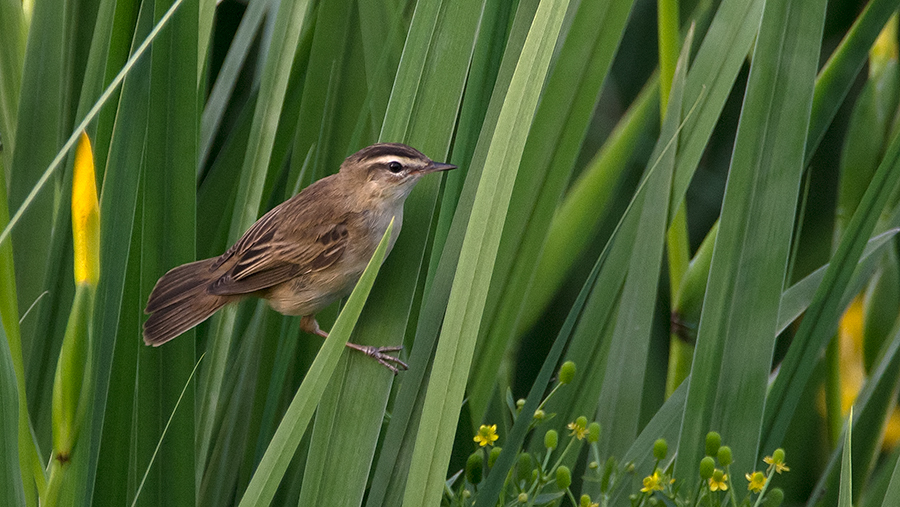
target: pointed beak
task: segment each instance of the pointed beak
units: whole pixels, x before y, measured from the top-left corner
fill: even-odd
[[[424,168],[421,172],[426,174],[434,172],[445,171],[455,169],[458,167],[451,164],[436,162],[432,161],[429,165]]]

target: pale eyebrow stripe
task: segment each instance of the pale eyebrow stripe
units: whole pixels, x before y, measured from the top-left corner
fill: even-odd
[[[415,162],[415,159],[402,155],[383,155],[373,158],[367,159],[367,162],[376,163],[381,163],[386,164],[390,162],[396,161],[402,163],[400,164],[409,165]]]

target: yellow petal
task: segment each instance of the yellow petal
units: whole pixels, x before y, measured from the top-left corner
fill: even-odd
[[[74,271],[76,284],[87,284],[95,286],[99,279],[99,206],[96,185],[96,180],[93,157],[90,140],[84,131],[81,135],[76,151],[72,190],[72,216],[74,247]]]

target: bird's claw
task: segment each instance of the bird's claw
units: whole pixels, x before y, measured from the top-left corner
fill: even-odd
[[[396,357],[386,353],[402,351],[403,347],[401,346],[376,347],[359,345],[347,342],[347,346],[359,351],[376,360],[382,365],[392,371],[394,375],[398,374],[400,369],[407,370],[408,366],[405,362]]]

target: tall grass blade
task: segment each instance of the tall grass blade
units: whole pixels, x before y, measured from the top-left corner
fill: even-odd
[[[728,179],[699,329],[675,470],[677,480],[691,479],[702,456],[703,438],[710,429],[721,432],[736,456],[756,456],[759,447],[768,376],[775,342],[780,299],[783,290],[802,170],[826,2],[805,1],[766,5],[754,54]],[[791,73],[776,71],[790,67]]]
[[[23,484],[23,477],[19,462],[18,440],[19,436],[18,425],[19,398],[18,400],[16,374],[14,370],[12,358],[4,329],[4,321],[0,317],[0,500],[5,505],[26,505]]]
[[[253,42],[259,31],[265,16],[270,10],[272,2],[266,0],[249,2],[247,8],[233,39],[202,112],[200,135],[200,153],[198,166],[198,171],[204,167],[210,155],[214,138],[221,124],[225,111],[234,91],[239,73],[250,55]]]
[[[101,485],[104,480],[97,477],[101,470],[122,472],[124,467],[120,460],[130,443],[127,439],[122,447],[114,447],[111,440],[103,440],[106,414],[115,414],[120,405],[109,405],[107,401],[132,400],[134,384],[119,385],[111,382],[121,378],[119,368],[113,376],[113,364],[129,365],[128,361],[114,363],[113,358],[122,359],[128,354],[135,356],[140,345],[137,313],[140,307],[123,307],[125,301],[139,301],[138,296],[125,290],[135,285],[125,285],[133,274],[128,272],[131,249],[122,247],[132,243],[146,134],[149,103],[149,91],[146,85],[150,72],[150,62],[148,58],[135,64],[137,52],[148,47],[143,41],[153,33],[153,11],[148,5],[141,10],[133,41],[134,52],[127,65],[129,78],[123,87],[100,196],[102,276],[96,293],[92,363],[95,368],[92,403],[85,421],[82,440],[84,451],[77,453],[73,460],[71,473],[76,478],[74,490],[62,497],[70,505],[93,504],[95,479]],[[120,333],[122,322],[131,311],[132,326],[129,333]],[[124,421],[130,426],[130,411],[124,419],[113,417],[109,424]],[[128,486],[119,482],[111,482],[121,489]],[[122,405],[128,407],[132,402],[126,401]]]
[[[21,2],[14,0],[2,0],[0,4],[0,59],[0,135],[3,139],[3,150],[0,154],[2,165],[9,170],[12,164],[12,154],[14,150],[18,108],[28,27]]]
[[[66,68],[67,42],[65,38],[72,21],[65,18],[70,1],[36,1],[34,7],[21,80],[22,93],[18,105],[16,131],[12,138],[16,150],[12,154],[12,164],[8,168],[8,200],[10,209],[19,209],[34,203],[32,212],[21,218],[26,225],[15,234],[13,247],[20,314],[24,312],[43,290],[49,249],[54,229],[54,217],[57,207],[51,194],[46,192],[35,201],[31,190],[41,185],[41,173],[54,158],[65,128],[66,85],[69,81]],[[33,319],[23,322],[21,333],[26,349],[32,342],[38,321]],[[0,237],[0,243],[19,219],[16,212]],[[58,174],[53,182],[56,187],[62,183]],[[29,140],[16,146],[15,139]]]
[[[812,374],[817,356],[831,338],[841,312],[843,296],[869,236],[874,228],[892,190],[900,179],[900,134],[895,134],[883,159],[847,228],[796,334],[767,400],[764,423],[762,429],[765,444],[763,449],[778,447],[787,431],[787,427],[797,407],[807,382]]]
[[[568,2],[564,0],[543,0],[538,8],[510,85],[484,165],[486,169],[481,176],[453,285],[424,405],[404,497],[404,505],[431,505],[438,502],[443,489],[448,461],[473,352],[502,230],[527,133]]]
[[[477,24],[458,22],[462,19],[478,19],[483,8],[483,0],[466,0],[451,2],[421,2],[417,6],[386,115],[382,136],[384,140],[401,140],[437,159],[444,159],[451,141],[475,42]],[[360,505],[383,422],[392,379],[383,368],[364,357],[353,354],[336,374],[316,416],[300,501],[303,505]],[[407,329],[416,295],[424,281],[422,264],[430,237],[441,178],[435,176],[421,180],[405,204],[403,230],[372,292],[371,301],[364,310],[353,336],[354,342],[366,345],[398,344]],[[409,79],[417,84],[409,96],[397,95],[398,90],[406,90]],[[337,473],[348,481],[341,483],[325,480]],[[409,122],[409,130],[403,133],[395,125]],[[446,52],[438,51],[442,47],[455,47],[457,51]]]
[[[851,452],[853,411],[852,407],[848,416],[842,455],[841,466],[839,493],[838,501],[836,505],[839,507],[852,507],[852,471]]]
[[[857,465],[850,474],[853,485],[849,492],[852,502],[857,503],[869,476],[880,454],[884,431],[895,405],[895,396],[900,383],[900,327],[896,325],[891,334],[892,340],[886,344],[879,361],[873,368],[865,384],[854,402],[852,413],[847,423],[853,425],[853,430],[847,441],[840,444],[833,450],[826,466],[810,496],[818,500],[821,505],[835,505],[838,501],[838,497],[843,495],[844,466],[842,464],[843,451],[852,443],[851,458]],[[812,507],[812,502],[807,503]]]
[[[262,193],[280,115],[296,50],[309,6],[308,0],[288,0],[281,3],[277,13],[272,41],[268,51],[246,151],[228,236],[230,242],[236,241],[245,230],[257,220],[262,204]],[[201,371],[199,387],[200,396],[198,425],[199,429],[197,458],[202,464],[208,456],[213,430],[219,409],[220,394],[233,338],[234,326],[237,308],[233,306],[222,310],[212,319],[209,349],[210,359]]]
[[[669,217],[669,203],[681,115],[684,84],[693,32],[690,31],[675,69],[668,101],[669,105],[657,144],[651,157],[652,167],[647,171],[644,186],[633,204],[637,233],[631,246],[632,253],[619,304],[619,310],[613,331],[607,360],[616,367],[606,369],[599,399],[598,422],[607,430],[601,434],[600,449],[604,455],[622,455],[640,432],[641,403],[651,339],[651,326],[653,321],[665,240]]]
[[[495,388],[505,390],[506,379],[495,386],[505,350],[513,345],[526,291],[550,292],[551,288],[540,285],[530,287],[534,270],[557,206],[569,182],[603,84],[622,37],[633,1],[597,1],[580,3],[549,77],[527,140],[510,205],[517,212],[508,215],[504,226],[480,336],[469,385],[469,400],[477,419],[483,413]]]
[[[142,201],[141,294],[148,295],[159,277],[173,267],[195,260],[195,210],[199,123],[197,73],[199,0],[186,0],[173,20],[170,29],[162,33],[152,46],[151,59],[149,115],[141,191]],[[171,423],[171,431],[159,451],[158,464],[152,469],[141,504],[193,505],[195,500],[194,411],[194,387],[188,388],[184,404],[169,424],[165,418],[176,404],[195,364],[195,332],[191,329],[181,337],[159,348],[141,347],[138,356],[138,372],[135,388],[137,399],[135,418],[145,423],[138,426],[134,439],[136,447],[132,456],[140,466],[151,461],[161,435]],[[156,0],[154,19],[162,15],[172,0]]]
[[[465,168],[465,181],[458,202],[444,207],[441,212],[454,214],[446,240],[438,255],[439,259],[422,304],[417,324],[413,348],[409,360],[410,370],[406,372],[397,394],[390,421],[378,460],[366,505],[371,507],[399,505],[402,501],[426,390],[435,346],[444,316],[459,255],[487,152],[508,87],[538,4],[538,0],[527,0],[518,5],[508,38],[502,50],[503,55],[483,121],[479,126],[478,143],[467,167],[462,167],[448,175],[448,182],[461,170]],[[461,165],[466,164],[467,148],[456,143],[451,160]],[[469,100],[479,96],[469,92],[468,86],[475,86],[470,79],[465,96]]]
[[[269,505],[294,453],[335,370],[347,342],[365,303],[383,261],[389,237],[395,225],[392,221],[362,276],[354,289],[330,333],[296,393],[240,501],[241,507]]]

